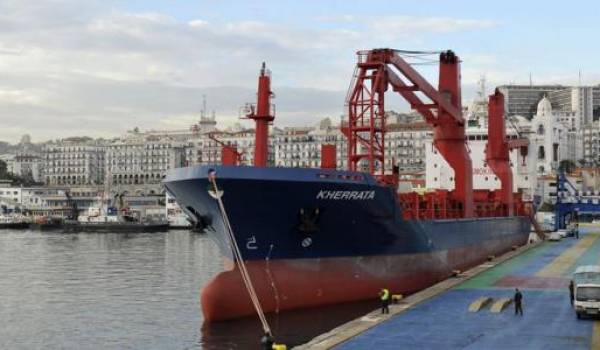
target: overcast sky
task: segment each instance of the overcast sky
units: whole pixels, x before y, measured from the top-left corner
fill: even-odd
[[[454,49],[461,58],[465,100],[472,98],[477,80],[485,73],[490,93],[492,86],[509,83],[528,83],[530,72],[535,83],[576,83],[581,69],[585,84],[598,84],[599,80],[597,35],[600,29],[595,2],[570,1],[568,8],[565,3],[513,1],[377,1],[210,1],[142,0],[136,1],[52,0],[0,0],[0,140],[16,142],[22,134],[30,134],[35,141],[78,135],[117,136],[136,126],[142,129],[182,129],[198,120],[204,93],[210,110],[216,110],[218,122],[224,126],[237,122],[240,107],[254,99],[257,73],[263,60],[272,71],[277,110],[276,126],[312,124],[327,116],[337,119],[342,112],[345,93],[354,67],[356,50],[377,47],[425,50]]]

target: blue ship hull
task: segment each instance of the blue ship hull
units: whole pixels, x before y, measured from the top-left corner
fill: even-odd
[[[403,220],[400,205],[392,188],[380,185],[370,174],[319,169],[235,167],[216,166],[216,182],[242,254],[255,281],[265,309],[273,311],[376,297],[378,289],[386,286],[398,293],[414,292],[447,277],[456,269],[462,270],[481,262],[489,255],[497,255],[526,242],[530,231],[530,223],[528,217],[509,217],[442,220]],[[211,166],[176,169],[170,172],[164,182],[166,188],[186,211],[194,215],[216,241],[225,257],[230,261],[232,253],[217,202],[209,192],[208,172]],[[232,264],[232,269],[216,277],[203,291],[202,304],[206,319],[213,320],[232,318],[252,313],[252,307],[241,288],[242,282]]]

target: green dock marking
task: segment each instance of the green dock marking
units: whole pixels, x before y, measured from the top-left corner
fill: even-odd
[[[546,244],[542,244],[500,264],[474,277],[455,287],[457,289],[467,289],[491,287],[501,278],[509,274],[513,271],[525,265],[540,255],[541,255],[552,245]]]

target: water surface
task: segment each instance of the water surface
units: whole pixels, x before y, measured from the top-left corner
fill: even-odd
[[[222,269],[222,260],[216,247],[207,236],[184,231],[171,231],[167,233],[129,234],[70,234],[23,231],[0,230],[0,349],[257,349],[261,326],[255,317],[204,326],[199,305],[199,289]],[[368,302],[268,315],[277,339],[290,345],[300,344],[372,309],[374,303]]]

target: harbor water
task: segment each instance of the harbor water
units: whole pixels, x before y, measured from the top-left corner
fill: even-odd
[[[199,289],[222,269],[222,260],[216,247],[207,236],[184,231],[144,234],[97,234],[89,233],[71,234],[2,230],[0,234],[0,349],[242,349],[259,348],[260,323],[254,318],[204,325],[199,305]],[[300,344],[366,312],[376,306],[371,302],[365,302],[269,315],[270,322],[278,339],[290,345]]]

